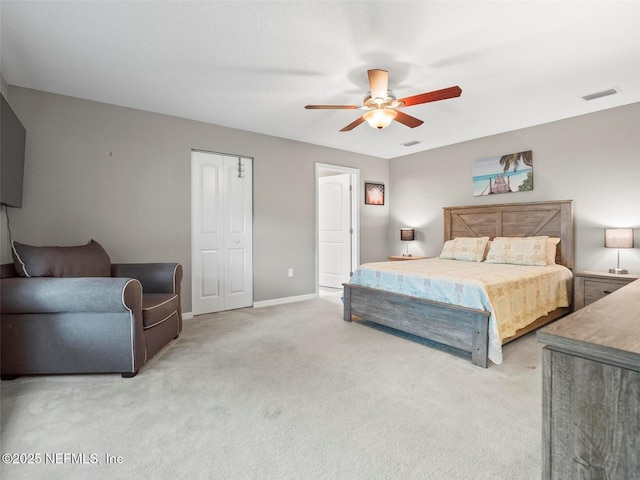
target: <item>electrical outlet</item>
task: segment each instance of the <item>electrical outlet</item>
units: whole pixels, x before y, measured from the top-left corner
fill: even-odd
[[[288,277],[293,277],[293,268],[289,268],[288,271]]]

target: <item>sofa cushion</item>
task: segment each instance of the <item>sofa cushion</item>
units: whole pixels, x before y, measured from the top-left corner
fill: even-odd
[[[150,328],[164,321],[169,318],[174,314],[177,314],[180,304],[178,295],[174,294],[143,293],[142,303],[143,317],[143,328],[146,329]]]
[[[107,253],[97,241],[91,240],[87,245],[62,247],[56,246],[33,246],[19,243],[14,241],[12,251],[15,269],[20,276],[27,277],[111,277],[111,262]]]

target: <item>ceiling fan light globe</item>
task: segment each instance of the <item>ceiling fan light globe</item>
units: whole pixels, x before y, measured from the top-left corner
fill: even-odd
[[[385,128],[393,121],[397,114],[396,110],[386,109],[376,109],[368,112],[364,114],[364,118],[369,124],[372,128],[381,129]]]

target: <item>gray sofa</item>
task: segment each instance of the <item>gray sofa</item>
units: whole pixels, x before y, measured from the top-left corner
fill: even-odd
[[[99,244],[93,240],[86,245],[77,247],[34,247],[13,242],[14,263],[2,265],[0,284],[1,364],[1,376],[4,380],[32,374],[118,373],[125,377],[134,377],[145,363],[173,339],[177,338],[182,328],[181,295],[182,266],[177,263],[111,264],[109,257]]]

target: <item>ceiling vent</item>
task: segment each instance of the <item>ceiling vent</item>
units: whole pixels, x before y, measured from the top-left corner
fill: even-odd
[[[422,142],[415,140],[412,141],[406,142],[407,143],[403,143],[400,145],[407,147],[413,146],[418,144]]]
[[[590,101],[599,98],[615,94],[619,92],[614,88],[594,93],[588,95],[582,96],[582,99],[586,101]]]

